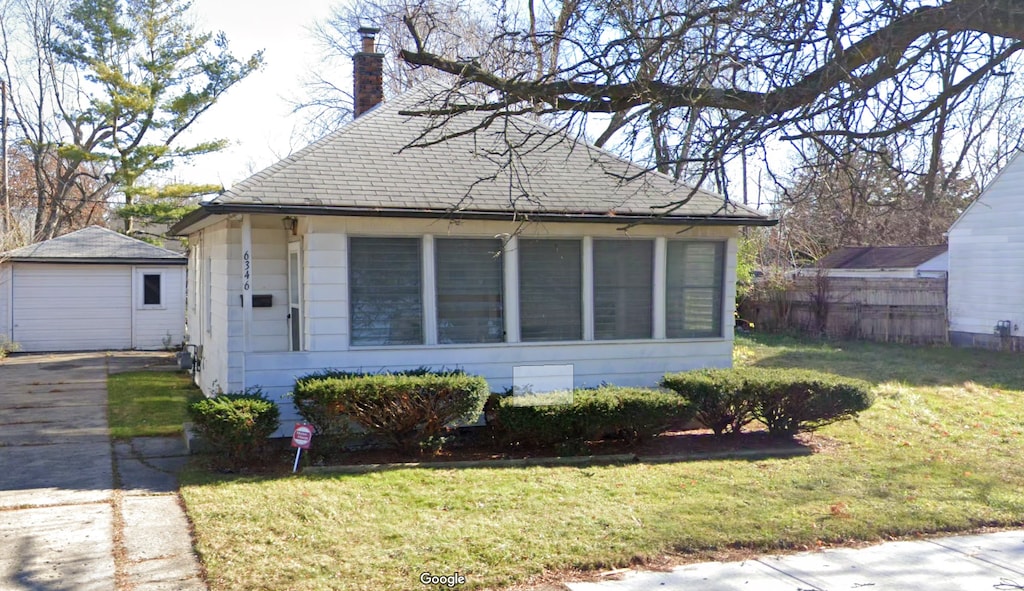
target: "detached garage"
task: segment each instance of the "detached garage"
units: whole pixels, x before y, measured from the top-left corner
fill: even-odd
[[[152,350],[181,345],[184,329],[185,257],[98,226],[93,226],[43,242],[0,254],[0,334],[19,345],[23,352],[140,349]]]

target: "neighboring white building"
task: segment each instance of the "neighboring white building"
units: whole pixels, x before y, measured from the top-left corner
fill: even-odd
[[[946,245],[925,246],[842,247],[819,259],[814,266],[797,270],[793,275],[812,276],[820,272],[830,277],[873,278],[945,278],[948,270],[948,254]]]
[[[1024,332],[1024,160],[1019,152],[998,174],[974,203],[970,205],[952,225],[948,232],[949,254],[949,280],[948,305],[950,341],[953,345],[1021,349]]]
[[[19,345],[22,352],[146,349],[153,350],[181,345],[184,333],[185,257],[98,226],[92,226],[53,239],[0,254],[0,334]]]

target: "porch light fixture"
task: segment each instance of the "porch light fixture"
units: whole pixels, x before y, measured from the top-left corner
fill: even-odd
[[[297,217],[288,216],[283,218],[282,222],[285,229],[290,231],[293,236],[297,235]]]

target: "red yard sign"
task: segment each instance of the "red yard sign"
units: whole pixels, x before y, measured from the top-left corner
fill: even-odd
[[[313,426],[305,423],[297,423],[295,426],[290,446],[302,449],[308,449],[310,448],[313,435]]]

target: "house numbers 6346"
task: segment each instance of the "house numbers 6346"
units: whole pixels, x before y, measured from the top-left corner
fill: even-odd
[[[243,253],[243,292],[247,292],[251,290],[251,256],[249,251],[245,250]]]

